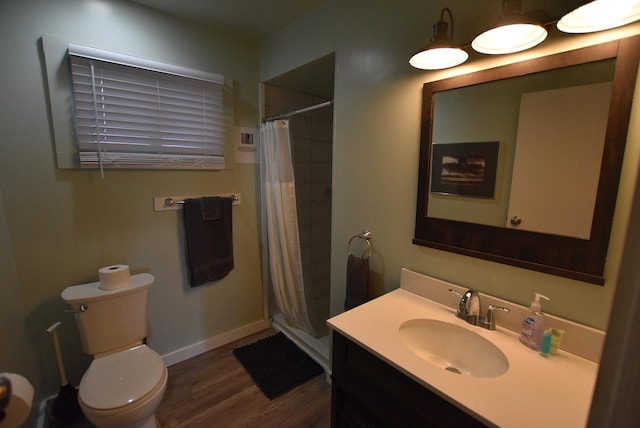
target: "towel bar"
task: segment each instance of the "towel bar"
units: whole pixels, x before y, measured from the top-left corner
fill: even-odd
[[[167,197],[164,202],[166,206],[172,206],[176,204],[183,204],[186,202],[183,200],[175,200],[171,197]],[[239,197],[234,194],[233,194],[229,196],[223,196],[221,197],[231,198],[235,203],[235,201],[239,201]]]
[[[231,198],[233,201],[233,205],[241,205],[241,193],[237,192],[232,193],[212,195],[204,195],[172,196],[161,196],[153,198],[154,211],[181,210],[184,205],[184,200],[192,198],[200,198],[210,196],[215,196],[225,198]]]

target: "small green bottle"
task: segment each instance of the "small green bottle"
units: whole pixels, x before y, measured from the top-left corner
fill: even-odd
[[[548,357],[550,353],[551,349],[552,333],[552,329],[547,329],[544,333],[541,340],[540,347],[540,354],[545,357]]]

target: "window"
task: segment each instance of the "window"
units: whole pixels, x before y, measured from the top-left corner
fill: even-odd
[[[69,54],[72,82],[75,134],[82,168],[147,168],[174,169],[223,169],[225,165],[224,156],[224,143],[231,121],[224,104],[224,80],[221,76],[77,45],[69,44]]]

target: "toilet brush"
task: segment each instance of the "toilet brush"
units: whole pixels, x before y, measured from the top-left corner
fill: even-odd
[[[52,414],[57,420],[64,421],[70,421],[75,419],[82,414],[77,398],[78,390],[68,382],[63,363],[56,329],[60,326],[61,322],[57,322],[46,330],[47,333],[52,335],[61,381],[61,385],[57,396],[55,397],[52,408]]]

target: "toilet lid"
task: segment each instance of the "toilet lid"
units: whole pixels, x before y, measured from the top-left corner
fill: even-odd
[[[164,362],[156,352],[144,345],[106,356],[94,359],[89,368],[83,376],[79,388],[79,396],[85,404],[93,409],[106,410],[121,407],[131,403],[150,393],[161,380],[165,369]]]

